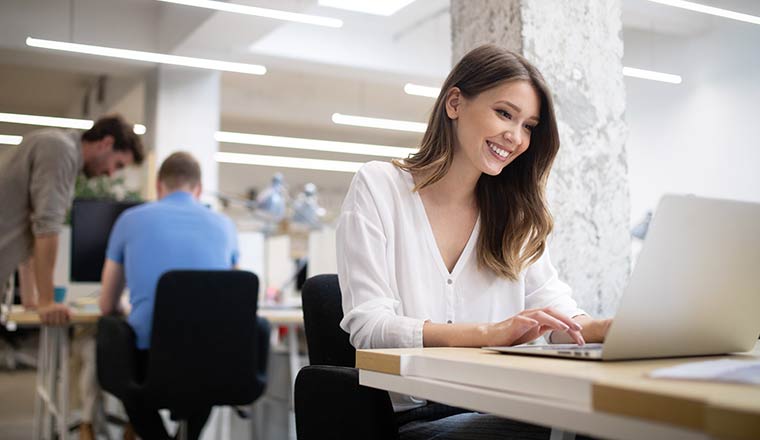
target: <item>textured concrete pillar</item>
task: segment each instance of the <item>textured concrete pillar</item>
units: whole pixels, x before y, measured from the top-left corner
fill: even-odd
[[[573,287],[576,299],[590,313],[607,316],[613,314],[628,277],[630,266],[629,197],[625,143],[627,131],[623,118],[625,95],[622,73],[621,0],[451,0],[453,63],[457,61],[468,51],[483,43],[495,43],[522,54],[540,69],[553,92],[559,124],[561,147],[550,178],[548,194],[556,225],[550,246],[553,260],[563,278]]]
[[[173,152],[181,150],[191,153],[200,163],[202,171],[203,202],[216,205],[216,193],[218,189],[218,164],[214,157],[219,147],[213,135],[219,130],[220,118],[220,72],[169,66],[158,66],[146,81],[146,107],[147,143],[153,149],[150,159],[151,165],[147,167],[149,183],[148,190],[153,191],[155,184],[155,173],[163,160]]]

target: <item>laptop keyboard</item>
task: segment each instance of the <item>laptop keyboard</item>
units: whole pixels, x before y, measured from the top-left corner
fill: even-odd
[[[565,351],[597,351],[602,349],[603,344],[591,343],[593,344],[586,344],[582,346],[579,346],[575,344],[562,344],[542,345],[530,346],[514,347],[517,348],[525,348],[534,350],[538,349],[543,350],[548,350],[557,351],[561,350]]]

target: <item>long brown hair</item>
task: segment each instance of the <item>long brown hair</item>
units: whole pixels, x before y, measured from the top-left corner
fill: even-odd
[[[483,45],[467,53],[453,69],[446,80],[436,101],[419,151],[404,160],[393,160],[394,165],[422,178],[413,189],[418,191],[439,181],[448,171],[453,160],[456,137],[452,122],[446,112],[446,98],[451,87],[458,87],[465,98],[471,99],[483,92],[506,82],[520,80],[529,82],[540,97],[540,121],[531,134],[530,146],[498,175],[492,176],[483,173],[476,184],[476,195],[481,217],[481,226],[477,244],[479,266],[491,269],[498,275],[515,281],[523,269],[537,260],[545,250],[547,237],[553,229],[553,221],[546,202],[545,189],[550,169],[559,148],[559,138],[551,93],[539,71],[523,57],[495,45]]]

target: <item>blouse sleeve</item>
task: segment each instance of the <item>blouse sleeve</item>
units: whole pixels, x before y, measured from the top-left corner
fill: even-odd
[[[526,303],[526,309],[550,307],[559,312],[569,317],[585,314],[587,313],[579,308],[576,302],[572,297],[572,290],[568,285],[559,279],[557,271],[551,262],[548,250],[545,250],[542,256],[526,270],[525,281]]]
[[[336,232],[337,262],[344,317],[340,325],[342,329],[350,334],[350,342],[357,349],[374,348],[422,347],[423,320],[398,315],[401,304],[390,283],[390,272],[386,257],[386,246],[388,238],[384,231],[380,214],[380,209],[369,188],[368,176],[360,170],[354,178],[344,203]]]

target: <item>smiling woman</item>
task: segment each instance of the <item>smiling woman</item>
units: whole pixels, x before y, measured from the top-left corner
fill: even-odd
[[[492,44],[470,51],[451,71],[438,96],[418,152],[392,163],[372,162],[359,169],[345,199],[337,231],[337,263],[344,313],[341,325],[356,348],[516,345],[528,342],[549,333],[550,339],[579,343],[603,340],[606,321],[590,319],[571,297],[571,288],[559,279],[546,250],[546,240],[554,225],[545,200],[545,188],[550,168],[559,149],[559,139],[550,92],[538,70],[520,56]],[[531,438],[548,437],[547,429],[520,423],[428,404],[412,397],[391,394],[403,438],[415,438],[420,433],[439,432],[421,420],[452,419],[440,425],[445,433],[457,424],[476,438],[530,433]]]
[[[428,125],[433,128],[425,133],[419,153],[402,162],[398,160],[395,165],[415,175],[415,190],[421,191],[442,179],[452,170],[471,185],[469,195],[477,199],[483,229],[478,241],[478,259],[480,264],[514,281],[525,264],[535,262],[544,250],[546,237],[552,229],[553,222],[546,206],[544,191],[550,168],[559,148],[559,139],[551,96],[542,75],[522,57],[494,46],[485,45],[470,52],[448,77],[436,102]],[[472,165],[451,170],[453,163],[463,155]],[[501,173],[506,165],[511,165],[508,173]]]

